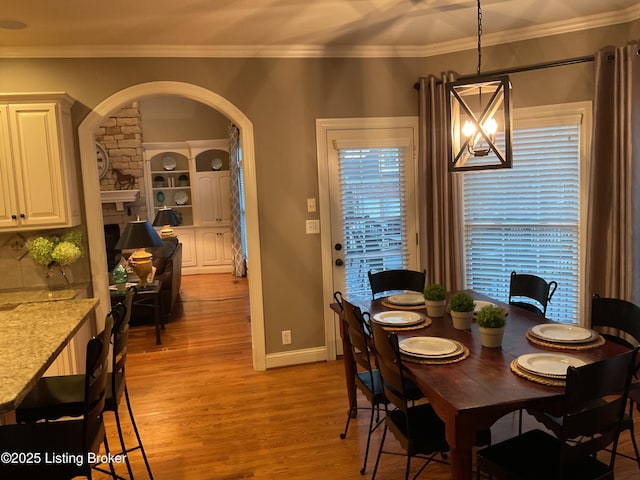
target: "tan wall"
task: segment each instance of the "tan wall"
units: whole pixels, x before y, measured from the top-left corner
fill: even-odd
[[[91,108],[121,89],[144,82],[160,80],[182,81],[202,86],[226,98],[248,116],[254,127],[264,293],[264,304],[267,354],[285,350],[280,344],[280,330],[293,330],[293,343],[286,350],[314,347],[324,345],[323,305],[331,299],[322,298],[319,236],[304,234],[306,197],[318,197],[315,128],[316,118],[417,115],[417,93],[413,87],[419,76],[451,70],[464,74],[475,74],[476,62],[475,50],[462,53],[415,59],[61,59],[57,60],[17,59],[0,60],[0,91],[66,91],[77,100],[74,110],[75,124],[79,124]],[[593,54],[606,44],[621,45],[639,37],[640,21],[631,24],[483,49],[484,71]],[[513,75],[514,103],[516,107],[592,99],[593,63],[587,63]]]

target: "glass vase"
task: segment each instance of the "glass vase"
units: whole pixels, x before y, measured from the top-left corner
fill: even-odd
[[[48,267],[46,276],[48,289],[51,290],[58,290],[68,288],[71,284],[71,273],[69,269],[64,266],[55,265]]]

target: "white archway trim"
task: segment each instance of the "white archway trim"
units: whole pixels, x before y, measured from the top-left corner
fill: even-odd
[[[103,101],[93,109],[81,123],[78,129],[89,248],[94,294],[100,301],[97,311],[98,322],[104,319],[110,307],[110,300],[108,288],[108,277],[101,204],[99,192],[100,188],[95,158],[94,133],[106,117],[126,104],[144,97],[156,95],[174,95],[188,98],[199,102],[218,110],[238,126],[243,150],[243,163],[245,186],[244,198],[246,207],[247,243],[250,267],[248,278],[249,285],[253,364],[254,370],[266,370],[264,319],[257,191],[253,126],[250,120],[238,108],[221,96],[207,89],[195,85],[179,82],[159,81],[135,85],[117,92]]]

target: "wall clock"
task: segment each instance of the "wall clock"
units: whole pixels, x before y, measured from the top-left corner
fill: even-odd
[[[96,156],[98,171],[99,179],[101,179],[107,174],[109,167],[110,162],[109,161],[109,157],[105,149],[100,143],[96,142]]]

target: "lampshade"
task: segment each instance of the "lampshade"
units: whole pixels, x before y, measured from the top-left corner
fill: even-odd
[[[160,233],[163,238],[173,236],[173,231],[171,227],[179,225],[179,220],[176,215],[171,208],[165,207],[159,209],[154,220],[153,225],[156,226],[163,226]]]
[[[129,256],[128,263],[140,279],[139,287],[143,288],[147,286],[149,274],[152,272],[152,254],[144,250],[146,247],[159,247],[165,244],[152,226],[146,221],[137,220],[128,223],[115,248],[120,250],[129,249],[137,249]]]
[[[138,220],[130,222],[126,225],[125,229],[117,243],[115,249],[119,250],[158,247],[163,246],[163,241],[151,225],[146,221]]]

